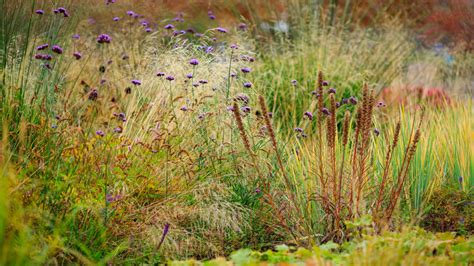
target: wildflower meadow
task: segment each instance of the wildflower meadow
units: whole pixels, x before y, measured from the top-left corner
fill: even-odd
[[[363,0],[0,0],[0,265],[474,265],[474,2],[467,0],[426,0],[404,1]]]

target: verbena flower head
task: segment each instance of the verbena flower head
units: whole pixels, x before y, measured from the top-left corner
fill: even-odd
[[[198,83],[193,83],[192,86],[195,87],[199,87],[200,84]]]
[[[248,106],[245,106],[241,107],[242,112],[247,113],[249,113],[251,110],[252,109]]]
[[[38,47],[37,45],[36,50],[41,51],[39,50],[43,50],[49,47],[49,44],[44,44],[39,46]]]
[[[77,60],[81,59],[82,58],[82,54],[81,53],[76,51],[76,52],[73,53],[73,55],[76,59]]]
[[[97,42],[103,44],[103,43],[107,43],[107,44],[111,42],[112,38],[107,34],[100,34],[97,38]]]
[[[221,27],[217,27],[216,30],[219,32],[223,33],[227,33],[228,32],[227,29]]]
[[[250,73],[251,72],[251,68],[245,67],[240,69],[242,70],[241,71],[244,73]]]
[[[245,88],[251,88],[252,87],[252,83],[250,82],[246,82],[243,84]]]
[[[246,105],[248,104],[250,99],[249,96],[245,95],[247,94],[240,93],[242,94],[238,94],[235,99],[238,101],[239,101]]]
[[[299,127],[294,128],[294,131],[300,133],[304,132],[303,131],[303,129]]]
[[[193,74],[192,73],[188,73],[187,75],[186,73],[186,77],[189,79],[193,78]]]
[[[379,136],[380,134],[380,130],[376,128],[375,127],[374,132],[375,136]]]
[[[348,104],[349,103],[349,99],[348,98],[344,98],[341,100],[341,104]]]
[[[188,107],[184,105],[180,108],[180,110],[186,112],[184,111],[188,111]]]
[[[156,76],[161,77],[165,76],[165,73],[163,72],[157,72]]]
[[[309,120],[313,120],[313,114],[311,112],[307,111],[304,113],[304,117],[308,118]]]
[[[232,49],[238,49],[238,45],[236,44],[231,44],[230,47]]]
[[[326,108],[322,108],[321,111],[322,113],[326,115],[330,115],[330,111]]]
[[[165,78],[169,81],[172,81],[176,79],[172,76],[170,75]]]
[[[336,89],[335,88],[331,88],[328,90],[328,94],[335,94],[336,93]]]
[[[206,80],[199,80],[199,83],[203,84],[207,84],[209,82]]]
[[[131,17],[135,15],[136,14],[132,11],[130,10],[126,12],[127,15]]]
[[[322,84],[324,86],[329,86],[329,82],[327,81],[323,81]]]
[[[137,85],[141,85],[141,81],[136,79],[135,79],[131,81],[132,83],[133,84],[139,86]]]
[[[247,29],[247,25],[244,23],[240,23],[238,26],[239,29],[242,30],[246,30]]]
[[[349,102],[354,105],[356,105],[358,101],[356,97],[352,96],[349,98]]]
[[[39,15],[43,15],[45,13],[44,10],[38,9],[39,10],[35,10],[35,13]]]
[[[74,34],[73,33],[72,38],[78,40],[76,39],[80,39],[80,35],[78,34]]]
[[[53,45],[52,47],[52,51],[58,54],[62,54],[63,53],[63,49],[58,45]]]
[[[291,81],[292,85],[296,86],[298,84],[297,80],[293,80]]]
[[[101,130],[97,130],[96,132],[96,136],[97,135],[101,137],[104,137],[105,135],[105,133]]]
[[[92,89],[89,93],[88,99],[93,101],[97,99],[98,97],[98,93],[97,89]]]
[[[150,28],[146,28],[145,31],[149,33],[153,30]]]
[[[119,21],[121,19],[119,17],[115,17],[114,16],[113,21]]]
[[[163,27],[168,30],[175,28],[174,27],[174,25],[170,24],[168,24]]]
[[[192,59],[189,61],[189,65],[190,64],[195,66],[199,64],[199,61],[196,59]]]

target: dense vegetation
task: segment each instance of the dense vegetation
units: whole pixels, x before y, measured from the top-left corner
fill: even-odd
[[[474,63],[472,39],[466,38],[465,22],[474,6],[466,1],[451,1],[450,23],[432,18],[440,6],[430,2],[427,15],[408,3],[389,4],[382,1],[280,1],[278,5],[263,1],[227,1],[205,5],[198,1],[171,4],[166,1],[60,1],[0,0],[0,71],[0,152],[0,265],[71,264],[227,264],[250,265],[262,263],[378,265],[385,264],[468,265],[474,263],[473,217],[474,149],[472,86]],[[433,33],[431,25],[443,29]]]

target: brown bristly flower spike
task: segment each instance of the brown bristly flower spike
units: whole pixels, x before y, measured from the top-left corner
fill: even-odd
[[[343,129],[343,135],[342,140],[343,146],[346,146],[348,142],[348,138],[349,126],[351,115],[349,111],[346,111],[344,116]]]
[[[245,147],[250,154],[251,155],[253,155],[248,138],[245,131],[239,107],[236,101],[234,101],[233,108],[234,117],[235,117],[237,125],[238,128],[243,142]]]

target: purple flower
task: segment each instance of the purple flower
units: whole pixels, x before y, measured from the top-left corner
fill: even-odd
[[[106,0],[106,5],[112,4],[116,2],[116,0]]]
[[[246,82],[243,84],[245,88],[251,88],[252,87],[252,83],[250,82]]]
[[[52,66],[48,63],[44,64],[42,66],[47,69],[51,70],[52,68]]]
[[[133,16],[136,14],[132,11],[127,11],[126,13],[127,15],[132,17]]]
[[[291,83],[295,86],[298,84],[297,80],[292,80]]]
[[[338,108],[342,105],[341,104],[340,102],[336,102],[335,104],[336,108]]]
[[[115,17],[114,16],[113,21],[119,21],[121,19],[119,17]]]
[[[256,194],[262,193],[261,192],[260,188],[256,188],[255,191]]]
[[[164,26],[164,30],[165,29],[169,30],[174,28],[174,25],[170,24],[168,24]]]
[[[381,101],[377,103],[377,107],[382,108],[380,107],[384,107],[387,105],[383,102]]]
[[[109,35],[105,34],[100,34],[97,38],[97,42],[102,44],[105,43],[110,43],[112,39]]]
[[[57,9],[59,13],[64,13],[68,11],[64,8],[64,7],[60,7]]]
[[[203,84],[207,84],[209,82],[206,80],[199,80],[199,83]]]
[[[201,33],[195,33],[194,35],[195,37],[200,38],[201,37],[205,35]]]
[[[321,112],[326,115],[330,115],[331,114],[329,110],[327,108],[323,108],[322,107]]]
[[[165,73],[163,72],[157,72],[156,76],[161,77],[165,76]]]
[[[97,130],[96,132],[96,136],[97,135],[101,137],[105,136],[105,133],[101,130]]]
[[[193,78],[193,74],[192,73],[188,73],[187,75],[186,73],[186,77],[189,79]]]
[[[246,30],[247,29],[247,25],[244,23],[240,23],[238,26],[239,29],[242,30]]]
[[[327,81],[323,81],[322,84],[324,86],[328,86],[329,84],[329,82]]]
[[[186,112],[184,111],[188,111],[188,107],[184,105],[180,108],[180,110]]]
[[[196,59],[192,59],[189,61],[189,65],[190,64],[194,66],[198,65],[199,63],[200,62]]]
[[[207,16],[210,18],[208,19],[215,20],[216,18],[216,16],[212,14],[211,14]]]
[[[244,103],[244,104],[248,104],[250,99],[247,95],[242,93],[243,94],[238,94],[235,99],[238,101],[240,101]]]
[[[80,39],[80,35],[78,34],[74,34],[73,33],[72,38],[78,40],[76,39]]]
[[[122,127],[118,126],[119,127],[114,128],[114,132],[117,133],[122,133],[123,131]]]
[[[141,85],[141,81],[136,79],[135,79],[131,81],[132,83],[133,84],[139,86],[137,85]]]
[[[303,131],[303,129],[299,127],[294,128],[294,131],[297,132],[302,133]]]
[[[195,87],[199,87],[199,83],[193,83],[193,85],[191,86]]]
[[[356,103],[358,102],[356,97],[352,96],[349,98],[349,102],[354,105],[358,104]]]
[[[97,99],[98,97],[98,93],[97,89],[92,89],[89,93],[88,99],[93,101]]]
[[[52,58],[52,56],[51,55],[43,54],[37,54],[33,57],[36,59],[41,60],[51,60]]]
[[[310,120],[313,120],[313,114],[311,112],[307,111],[304,113],[304,117],[306,117]]]
[[[241,107],[241,110],[245,113],[249,113],[251,110],[252,109],[248,106],[245,106]]]
[[[336,89],[335,88],[331,88],[328,90],[328,94],[335,94],[336,93]]]
[[[44,10],[39,9],[34,12],[39,15],[43,15],[45,13]]]
[[[238,49],[238,45],[236,44],[231,44],[230,47],[232,49]]]
[[[49,47],[49,44],[44,44],[39,46],[38,47],[37,45],[36,50],[41,51],[39,50],[43,50]]]
[[[73,55],[76,59],[77,60],[81,59],[82,57],[81,53],[76,51],[76,52],[73,53]]]
[[[211,46],[209,46],[205,49],[205,53],[210,53],[215,49]]]
[[[149,33],[150,32],[153,30],[150,28],[146,28],[145,31]]]
[[[232,106],[227,106],[226,109],[228,111],[233,111],[234,109],[234,107]]]
[[[62,54],[63,53],[63,49],[58,45],[53,45],[52,47],[52,51],[58,54]]]
[[[54,9],[53,12],[53,13],[58,14],[59,12],[59,10],[58,9]]]
[[[227,29],[221,27],[217,27],[216,30],[219,32],[223,33],[227,33]]]
[[[247,67],[245,67],[240,70],[244,73],[250,73],[251,71],[251,69]]]
[[[348,104],[349,103],[349,99],[348,98],[344,98],[341,100],[341,104]]]
[[[236,77],[238,75],[235,73],[231,73],[230,76],[232,77]]]
[[[375,136],[379,136],[380,134],[380,133],[379,129],[375,128],[374,131]]]
[[[172,76],[170,75],[165,78],[169,81],[172,81],[176,79]]]

